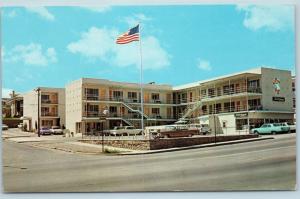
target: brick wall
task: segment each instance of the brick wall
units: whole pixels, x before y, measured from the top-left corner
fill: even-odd
[[[134,150],[149,150],[164,149],[178,147],[183,147],[197,145],[206,144],[215,142],[215,137],[213,136],[206,136],[204,137],[192,137],[164,139],[150,140],[104,140],[104,144],[110,146],[121,148],[126,148]],[[258,137],[258,135],[231,135],[229,136],[217,136],[217,142],[221,142],[228,141],[243,139],[254,138]],[[81,142],[95,144],[100,144],[103,142],[100,140],[94,139],[96,140],[80,140]]]

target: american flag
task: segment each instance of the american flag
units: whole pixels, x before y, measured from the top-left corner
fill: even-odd
[[[139,25],[138,25],[135,27],[130,29],[130,30],[123,34],[118,37],[116,41],[117,44],[125,44],[129,43],[133,41],[139,41]]]

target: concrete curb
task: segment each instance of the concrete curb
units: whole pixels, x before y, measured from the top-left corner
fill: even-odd
[[[235,144],[251,142],[258,141],[266,140],[270,139],[274,139],[274,137],[266,137],[264,138],[255,138],[249,139],[237,140],[225,142],[213,143],[200,145],[196,145],[185,147],[172,148],[168,149],[164,149],[148,151],[123,153],[119,153],[116,155],[142,155],[160,153],[169,152],[186,150],[193,149],[202,148],[213,147],[218,146]]]

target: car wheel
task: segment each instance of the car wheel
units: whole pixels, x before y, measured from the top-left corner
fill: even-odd
[[[258,131],[254,131],[254,134],[259,134]]]

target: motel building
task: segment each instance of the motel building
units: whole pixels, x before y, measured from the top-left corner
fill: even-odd
[[[259,127],[265,123],[288,122],[292,122],[294,118],[293,103],[292,80],[290,71],[263,67],[238,73],[180,86],[173,88],[175,98],[178,105],[174,111],[179,120],[186,120],[197,123],[208,124],[213,132],[220,134],[236,134],[249,133],[249,129]]]
[[[143,107],[144,111],[142,114],[140,98],[141,92],[139,83],[118,82],[103,79],[81,78],[70,83],[64,88],[52,88],[40,87],[40,100],[38,97],[38,93],[35,89],[23,95],[24,101],[24,107],[23,124],[27,124],[27,130],[32,131],[36,130],[38,117],[38,99],[40,104],[40,127],[64,126],[76,135],[89,134],[104,129],[112,129],[116,126],[134,126],[141,129],[141,120],[143,116],[145,126],[154,126],[178,123],[197,123],[209,125],[212,133],[223,134],[248,134],[251,128],[258,127],[265,123],[284,122],[293,122],[295,118],[295,95],[293,91],[293,78],[290,71],[263,67],[255,69],[179,86],[174,87],[170,85],[150,83],[143,85]]]
[[[24,114],[22,118],[24,126],[26,124],[28,131],[36,131],[38,122],[38,112],[40,117],[40,127],[44,127],[59,126],[65,125],[65,88],[55,88],[39,87],[41,91],[37,91],[37,89],[28,92],[23,95],[24,105]],[[40,109],[39,112],[38,108]]]

